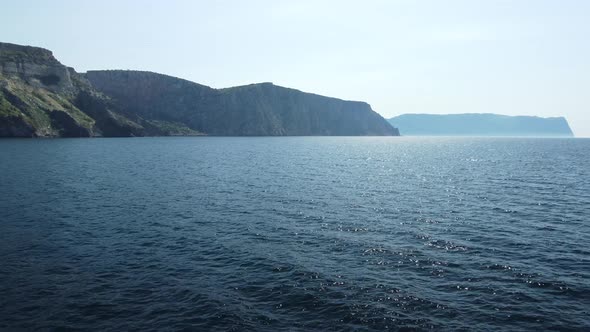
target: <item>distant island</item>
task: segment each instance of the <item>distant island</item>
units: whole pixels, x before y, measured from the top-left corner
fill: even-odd
[[[299,135],[344,135],[348,136],[371,135],[399,136],[399,132],[366,103],[340,100],[265,83],[222,89],[216,89],[174,77],[148,72],[115,70],[109,71],[92,71],[80,74],[56,60],[51,51],[40,48],[0,42],[0,137],[88,137],[103,136],[108,137],[194,135],[270,136]]]
[[[504,136],[527,137],[537,136],[542,137],[574,137],[573,133],[566,119],[562,117],[543,118],[532,116],[510,116],[494,114],[487,114],[470,113],[466,114],[450,114],[446,115],[428,114],[405,114],[387,120],[394,126],[399,128],[401,135],[410,136]]]

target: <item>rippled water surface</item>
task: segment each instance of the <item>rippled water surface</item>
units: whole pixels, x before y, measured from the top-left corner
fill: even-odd
[[[390,329],[499,330],[590,330],[590,139],[374,138],[197,138],[0,140],[0,329],[187,330],[383,330]]]

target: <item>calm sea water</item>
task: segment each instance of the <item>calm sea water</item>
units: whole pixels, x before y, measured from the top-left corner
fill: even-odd
[[[31,329],[154,330],[260,330],[267,331],[440,329],[449,330],[590,330],[590,139],[379,138],[196,138],[0,140],[0,329]]]

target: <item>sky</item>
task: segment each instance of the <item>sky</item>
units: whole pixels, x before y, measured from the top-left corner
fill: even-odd
[[[390,0],[340,1],[324,0],[185,0],[127,0],[52,0],[0,0],[0,41],[43,47],[52,50],[57,59],[80,72],[96,69],[123,69],[146,70],[175,76],[217,88],[264,82],[348,100],[367,101],[376,112],[387,118],[406,113],[494,113],[512,115],[565,116],[577,136],[590,138],[590,0]]]

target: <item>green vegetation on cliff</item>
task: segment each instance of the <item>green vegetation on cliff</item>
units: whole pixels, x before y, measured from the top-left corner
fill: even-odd
[[[19,77],[7,77],[0,75],[0,82],[4,83],[0,89],[0,136],[69,136],[74,137],[95,135],[95,120],[75,106],[71,95],[58,93],[41,87],[32,86]],[[12,121],[22,122],[21,126],[34,129],[31,131],[18,131],[13,134],[4,118],[11,116]]]

